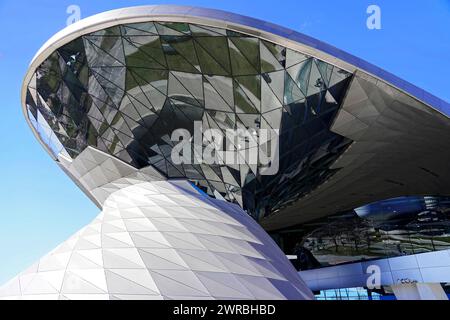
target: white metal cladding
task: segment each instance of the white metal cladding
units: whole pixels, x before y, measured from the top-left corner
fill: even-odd
[[[155,177],[147,172],[134,172],[124,164],[119,164],[117,158],[112,162],[105,160],[106,155],[88,147],[72,164],[68,163],[66,169],[79,176],[80,180],[104,208],[93,221],[36,263],[0,288],[0,299],[312,299],[313,296],[284,254],[266,232],[237,205],[214,199],[200,193],[188,181],[153,181]]]
[[[375,268],[381,272],[375,276],[379,276],[380,286],[390,286],[405,283],[446,283],[450,282],[450,250],[442,250],[433,252],[382,259],[340,265],[311,270],[300,271],[299,273],[311,290],[323,290],[340,288],[359,287],[366,287],[368,278],[370,284],[374,277],[374,273]]]

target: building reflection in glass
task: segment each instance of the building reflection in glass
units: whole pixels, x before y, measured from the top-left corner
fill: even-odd
[[[359,207],[352,211],[330,216],[301,225],[295,229],[285,230],[273,235],[287,254],[296,254],[299,258],[294,263],[298,269],[304,270],[318,267],[358,261],[421,253],[446,249],[450,249],[450,197],[435,197],[431,196],[421,197],[402,197],[385,200]]]

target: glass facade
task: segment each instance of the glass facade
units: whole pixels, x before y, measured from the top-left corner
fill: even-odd
[[[329,131],[353,75],[317,59],[256,37],[228,30],[192,24],[165,22],[146,22],[113,27],[82,36],[54,51],[37,69],[28,86],[26,101],[29,119],[43,140],[56,156],[61,155],[74,158],[88,146],[93,146],[139,168],[151,165],[169,178],[187,178],[210,195],[238,203],[254,217],[259,218],[283,208],[317,187],[337,171],[329,167],[346,149],[352,141]],[[210,128],[225,132],[227,129],[268,130],[272,139],[277,138],[276,147],[279,154],[279,169],[276,175],[261,175],[259,163],[217,164],[176,164],[170,157],[175,144],[171,139],[172,131],[182,128],[194,135],[194,121],[201,122],[203,130]],[[242,147],[227,140],[229,146],[237,152]],[[258,144],[258,155],[269,146]],[[200,140],[201,151],[207,146],[207,141]]]
[[[244,33],[202,25],[170,22],[145,22],[119,25],[81,36],[55,50],[36,69],[27,87],[26,102],[28,119],[56,158],[63,156],[74,159],[90,145],[138,168],[152,166],[168,179],[187,179],[208,195],[237,203],[257,220],[287,208],[320,187],[341,169],[333,164],[344,155],[359,158],[358,148],[347,148],[353,143],[363,142],[355,132],[376,120],[391,130],[390,117],[398,117],[383,111],[385,106],[396,103],[397,96],[370,94],[379,88],[348,72],[314,57]],[[441,196],[415,196],[383,200],[344,212],[354,206],[334,206],[327,216],[271,233],[286,254],[296,254],[295,267],[300,270],[312,269],[337,264],[450,249],[450,198]],[[224,146],[238,155],[239,162],[196,163],[195,158],[210,148],[211,139],[204,136],[195,140],[197,124],[204,132],[209,129],[221,132]],[[177,163],[171,155],[178,142],[171,134],[182,128],[192,137],[189,148],[194,156],[191,163]],[[249,139],[256,141],[257,162],[253,163],[241,155],[250,149],[251,141],[235,141],[226,136],[228,130],[251,132]],[[273,174],[262,174],[266,166],[261,159],[270,149],[277,154],[277,169]],[[358,119],[357,123],[341,119],[341,127],[330,130],[340,109],[340,116]],[[359,103],[369,105],[373,103],[381,109],[359,110]],[[262,129],[269,132],[268,140],[263,143],[258,139]],[[359,291],[352,290],[338,295],[360,297]],[[350,99],[342,106],[351,83]],[[328,292],[324,297],[338,296],[337,292]],[[385,182],[400,185],[389,177]],[[386,118],[376,118],[386,113]],[[366,168],[363,161],[359,168]],[[431,171],[421,168],[436,177]]]
[[[347,288],[337,289],[323,290],[319,293],[315,295],[316,300],[395,300],[395,297],[392,295],[383,295],[379,293],[370,291],[366,289],[361,287],[355,288]]]
[[[293,263],[297,268],[302,270],[357,261],[422,253],[441,250],[450,249],[450,198],[446,197],[403,197],[385,200],[367,205],[348,212],[333,215],[303,224],[301,226],[280,232],[274,235],[285,251],[290,254],[295,253],[301,258]]]
[[[336,289],[322,290],[315,293],[316,300],[397,300],[397,299],[392,290],[388,287],[383,287],[382,289],[374,290],[370,290],[366,288],[360,287],[353,288],[346,288]],[[448,298],[450,298],[450,287],[448,284],[442,283],[442,287],[444,291]]]

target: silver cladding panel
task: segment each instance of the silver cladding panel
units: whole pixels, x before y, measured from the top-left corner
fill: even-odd
[[[187,181],[141,181],[123,178],[111,184],[119,188],[104,201],[103,210],[97,218],[32,266],[0,288],[0,299],[134,299],[313,299],[312,295],[291,264],[275,243],[259,225],[236,205],[226,202],[212,199],[199,193]]]

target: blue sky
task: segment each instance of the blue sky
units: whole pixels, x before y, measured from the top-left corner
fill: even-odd
[[[74,4],[81,8],[81,16],[86,17],[106,10],[135,5],[168,3],[161,1],[39,0],[34,1],[0,0],[0,25],[3,36],[0,46],[0,86],[2,115],[0,119],[0,175],[1,179],[0,188],[0,284],[24,269],[95,217],[99,211],[50,158],[34,138],[23,117],[20,105],[20,89],[23,76],[32,57],[47,39],[65,26],[68,6]],[[200,6],[221,9],[255,17],[285,26],[322,40],[379,66],[445,100],[450,101],[450,0],[371,0],[337,1],[315,0],[269,0],[249,1],[237,0],[181,1],[173,0],[169,3]],[[366,26],[366,9],[371,3],[381,7],[382,30],[368,30]]]

